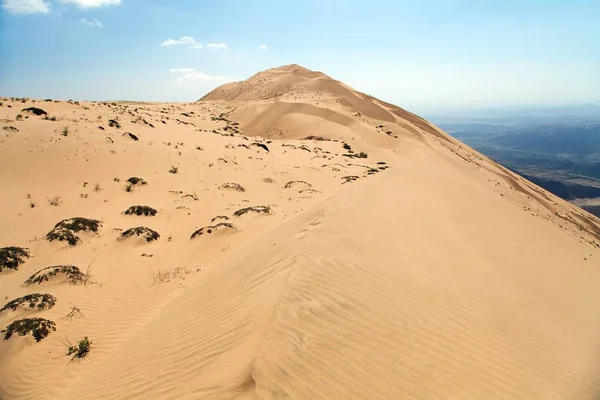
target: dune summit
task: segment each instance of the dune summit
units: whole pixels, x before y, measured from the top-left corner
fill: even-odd
[[[195,103],[74,102],[5,98],[0,101],[0,180],[3,184],[0,213],[0,290],[6,304],[0,312],[0,329],[11,328],[0,339],[0,399],[598,399],[600,386],[600,220],[500,166],[414,114],[357,91],[323,74],[292,65],[263,71],[244,81],[222,85]],[[49,240],[46,234],[59,228],[65,239]],[[47,114],[20,111],[33,107]]]

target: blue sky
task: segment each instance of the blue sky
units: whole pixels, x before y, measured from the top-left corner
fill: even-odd
[[[359,90],[407,108],[417,110],[479,107],[508,105],[600,103],[600,0],[460,0],[382,1],[298,0],[289,2],[278,0],[247,1],[123,0],[0,0],[0,95],[86,100],[116,100],[193,101],[227,80],[242,80],[261,70],[292,63],[323,72]]]

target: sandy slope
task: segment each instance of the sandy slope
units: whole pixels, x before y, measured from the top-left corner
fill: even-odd
[[[27,246],[33,256],[15,271],[0,271],[0,290],[6,302],[31,292],[52,293],[58,300],[52,309],[36,312],[20,308],[0,313],[0,326],[30,315],[55,320],[58,329],[38,344],[29,336],[0,341],[0,399],[210,398],[413,399],[596,399],[600,394],[600,221],[511,173],[412,114],[358,92],[318,72],[293,65],[259,73],[243,83],[223,85],[196,104],[84,103],[3,100],[0,126],[19,129],[0,131],[0,181],[4,182],[0,211],[0,246]],[[61,219],[78,216],[100,219],[103,225],[98,235],[84,233],[78,246],[46,241],[43,236]],[[25,279],[44,266],[72,263],[85,272],[91,264],[92,285],[70,285],[58,276],[39,286],[21,286]],[[88,336],[94,342],[88,358],[71,362],[64,343]],[[151,244],[135,238],[117,240],[123,229],[141,225],[154,229],[162,236]],[[236,227],[189,239],[194,230],[226,220],[212,218],[226,215]],[[155,217],[122,215],[123,210],[139,203],[159,210]],[[236,209],[269,204],[274,213],[233,216]],[[42,107],[57,122],[20,111],[29,106]],[[126,192],[125,181],[132,175],[148,181]],[[80,307],[84,317],[66,320],[71,305]],[[244,192],[219,187],[230,181],[244,186]],[[63,202],[54,208],[46,200],[59,195]],[[122,127],[108,127],[108,119],[117,119]],[[122,134],[127,131],[140,137],[137,142]],[[364,151],[369,158],[347,158]],[[179,167],[177,174],[168,173],[171,166]],[[330,140],[301,140],[311,136]]]

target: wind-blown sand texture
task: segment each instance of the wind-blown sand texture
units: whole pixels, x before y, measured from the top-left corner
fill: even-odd
[[[600,393],[600,220],[503,168],[414,114],[356,91],[322,74],[293,65],[262,72],[243,82],[223,85],[193,104],[63,102],[3,99],[0,109],[0,247],[27,247],[31,255],[15,268],[0,270],[0,289],[4,303],[31,293],[47,293],[57,298],[52,308],[10,308],[0,313],[0,329],[21,318],[44,318],[56,322],[56,329],[38,343],[31,335],[0,340],[0,399],[599,399]],[[100,221],[98,231],[77,231],[78,243],[45,239],[58,222],[77,217]],[[40,269],[59,265],[75,266],[88,277],[71,283],[62,273],[26,287],[22,284]],[[65,346],[87,336],[93,344],[87,357],[73,362]],[[122,233],[138,226],[160,235],[149,243],[143,235],[118,240]],[[123,213],[131,207],[144,205],[157,213]],[[42,108],[48,115],[20,111],[29,107]]]

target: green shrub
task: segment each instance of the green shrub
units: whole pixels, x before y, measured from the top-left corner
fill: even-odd
[[[68,351],[67,355],[72,355],[72,359],[78,358],[80,359],[85,357],[89,353],[92,343],[88,339],[88,337],[85,337],[78,342],[77,346],[71,346],[73,345],[68,346]]]
[[[63,220],[56,224],[54,228],[45,236],[48,241],[60,240],[58,241],[67,241],[72,246],[77,245],[81,240],[75,233],[83,231],[97,233],[101,225],[101,221],[79,217],[72,218]]]
[[[40,284],[45,281],[49,281],[53,277],[59,274],[62,274],[66,276],[71,284],[85,283],[89,276],[82,272],[78,267],[70,265],[59,265],[57,266],[52,266],[41,269],[32,275],[24,282],[24,286],[28,286],[36,283]]]
[[[30,257],[30,253],[29,249],[25,248],[15,247],[6,247],[4,248],[0,248],[0,272],[4,269],[8,269],[17,270],[19,265],[23,263]]]
[[[238,217],[243,215],[249,212],[262,213],[268,214],[268,215],[272,214],[272,209],[268,206],[256,206],[252,207],[248,207],[238,210],[234,212],[234,216]]]
[[[51,331],[56,331],[56,326],[54,322],[43,318],[27,318],[15,321],[9,325],[3,330],[0,333],[4,333],[4,340],[10,339],[14,333],[18,334],[20,336],[25,336],[26,334],[30,334],[35,338],[36,342],[39,342],[50,334]]]
[[[140,215],[149,216],[154,216],[157,214],[157,210],[148,206],[147,206],[135,205],[137,206],[132,206],[127,209],[124,213],[126,215],[135,215],[142,216]]]
[[[123,232],[119,238],[119,240],[125,239],[135,235],[136,236],[141,236],[148,242],[156,240],[160,237],[159,233],[149,228],[145,227],[134,227],[136,228],[131,228]]]
[[[52,308],[56,302],[56,297],[49,294],[32,293],[15,299],[9,302],[3,307],[0,309],[0,313],[9,309],[15,312],[20,305],[28,305],[30,309],[36,308],[40,310]]]

